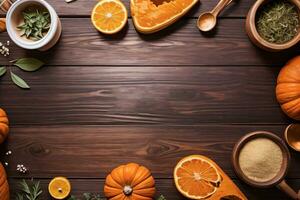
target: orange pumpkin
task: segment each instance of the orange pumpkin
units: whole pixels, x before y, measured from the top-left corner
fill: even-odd
[[[0,200],[7,200],[11,199],[8,197],[10,196],[9,191],[9,187],[6,174],[5,170],[1,163],[0,164]]]
[[[122,165],[116,168],[106,177],[106,181],[104,187],[104,193],[108,200],[152,200],[155,194],[156,189],[155,188],[155,182],[153,177],[148,169],[135,163],[131,163],[124,165]]]
[[[3,143],[6,138],[7,138],[9,130],[9,121],[7,116],[4,110],[0,108],[0,144]]]
[[[283,111],[290,117],[297,120],[300,120],[300,56],[297,56],[288,62],[281,70],[278,77],[277,82],[276,93],[277,99],[280,104]]]

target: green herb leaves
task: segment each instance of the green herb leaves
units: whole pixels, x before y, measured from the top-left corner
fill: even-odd
[[[24,180],[22,180],[19,185],[20,185],[20,191],[17,195],[17,200],[38,200],[40,195],[42,194],[42,191],[40,187],[40,183],[38,182],[33,182],[32,180],[30,184],[29,184]]]
[[[35,71],[40,68],[40,67],[44,65],[45,64],[41,61],[37,59],[33,58],[20,58],[22,59],[18,59],[14,64],[14,65],[19,67],[20,68],[25,71]]]
[[[17,27],[18,29],[22,31],[21,37],[22,36],[26,36],[26,38],[34,40],[39,40],[43,38],[50,28],[51,21],[50,20],[50,16],[49,12],[44,11],[40,11],[39,9],[30,8],[23,12],[24,23]]]
[[[25,71],[31,72],[37,70],[45,64],[41,61],[35,58],[21,58],[10,62],[14,63],[12,64],[14,65]],[[30,86],[26,83],[27,82],[11,71],[10,67],[10,73],[11,79],[15,84],[21,88],[26,89],[30,89]],[[7,67],[3,66],[1,67],[0,68],[0,77],[4,75],[6,73],[7,69]]]
[[[106,200],[106,198],[99,197],[101,196],[99,194],[87,193],[83,193],[83,200]],[[162,195],[161,195],[155,200],[166,200],[166,198]],[[74,196],[73,195],[66,200],[80,200],[78,199]]]
[[[101,198],[99,194],[87,193],[83,193],[83,199],[86,200],[106,200],[106,198]],[[78,199],[74,196],[72,196],[67,199],[69,200],[80,200]]]
[[[275,0],[269,2],[260,9],[258,13],[256,24],[258,32],[262,38],[269,42],[278,44],[282,44],[287,42],[293,39],[298,32],[300,26],[299,17],[299,13],[297,10],[296,6],[286,0]]]
[[[83,196],[85,200],[105,200],[105,199],[100,197],[100,195],[96,194],[88,193],[84,193]]]
[[[28,84],[21,78],[17,75],[12,72],[10,72],[12,81],[18,86],[24,89],[28,89],[30,88]]]
[[[166,198],[162,195],[160,195],[157,200],[166,200]]]
[[[1,66],[3,67],[0,67],[0,77],[4,75],[6,72],[7,71],[5,66]]]

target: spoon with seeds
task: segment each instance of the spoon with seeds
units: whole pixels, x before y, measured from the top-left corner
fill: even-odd
[[[197,26],[201,31],[206,32],[210,31],[216,26],[217,22],[217,18],[221,11],[233,1],[231,0],[220,0],[219,2],[213,10],[209,12],[206,12],[200,15],[197,22]]]

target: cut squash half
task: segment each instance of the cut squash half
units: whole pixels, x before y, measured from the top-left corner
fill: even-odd
[[[130,0],[131,13],[136,30],[144,34],[148,34],[156,32],[167,27],[175,22],[189,11],[199,0],[177,0],[165,1],[159,5],[160,2],[155,2],[152,0]],[[164,0],[159,0],[162,1]]]

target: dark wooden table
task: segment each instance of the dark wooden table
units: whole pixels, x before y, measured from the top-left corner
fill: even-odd
[[[40,180],[44,189],[42,200],[49,199],[47,188],[50,178],[61,175],[70,178],[73,188],[73,194],[80,195],[84,192],[97,192],[103,194],[102,189],[106,174],[117,165],[129,162],[137,162],[151,168],[157,182],[158,194],[162,194],[169,200],[184,199],[173,186],[172,171],[178,160],[184,156],[191,154],[203,154],[215,160],[235,181],[250,200],[287,199],[278,189],[256,189],[243,184],[234,174],[230,160],[233,146],[238,139],[249,131],[264,130],[273,131],[281,136],[286,125],[292,122],[281,111],[276,101],[274,91],[277,75],[282,65],[299,52],[299,46],[287,52],[274,54],[265,52],[253,46],[248,39],[244,27],[246,14],[254,0],[240,0],[225,11],[219,21],[217,30],[212,35],[203,35],[196,29],[195,21],[200,12],[212,9],[217,0],[203,0],[184,18],[165,30],[151,35],[141,35],[136,32],[130,18],[127,28],[116,36],[110,37],[99,34],[91,25],[89,13],[97,0],[79,0],[69,5],[62,0],[47,0],[58,10],[63,26],[63,35],[58,45],[48,52],[25,51],[12,44],[10,59],[0,58],[1,64],[5,65],[10,60],[22,57],[34,56],[45,61],[47,65],[35,73],[23,72],[16,68],[11,69],[29,83],[31,90],[22,90],[13,85],[9,78],[8,74],[0,80],[0,106],[8,112],[11,124],[10,139],[3,145],[1,161],[10,163],[7,168],[12,194],[16,191],[17,184],[22,178]],[[291,166],[287,179],[295,189],[300,188],[300,154],[293,152]],[[28,167],[30,173],[23,175],[16,171],[16,164],[23,164]],[[5,41],[9,38],[6,33],[1,33],[0,41]],[[8,149],[14,153],[8,157],[4,155]],[[129,9],[129,0],[125,4]]]

